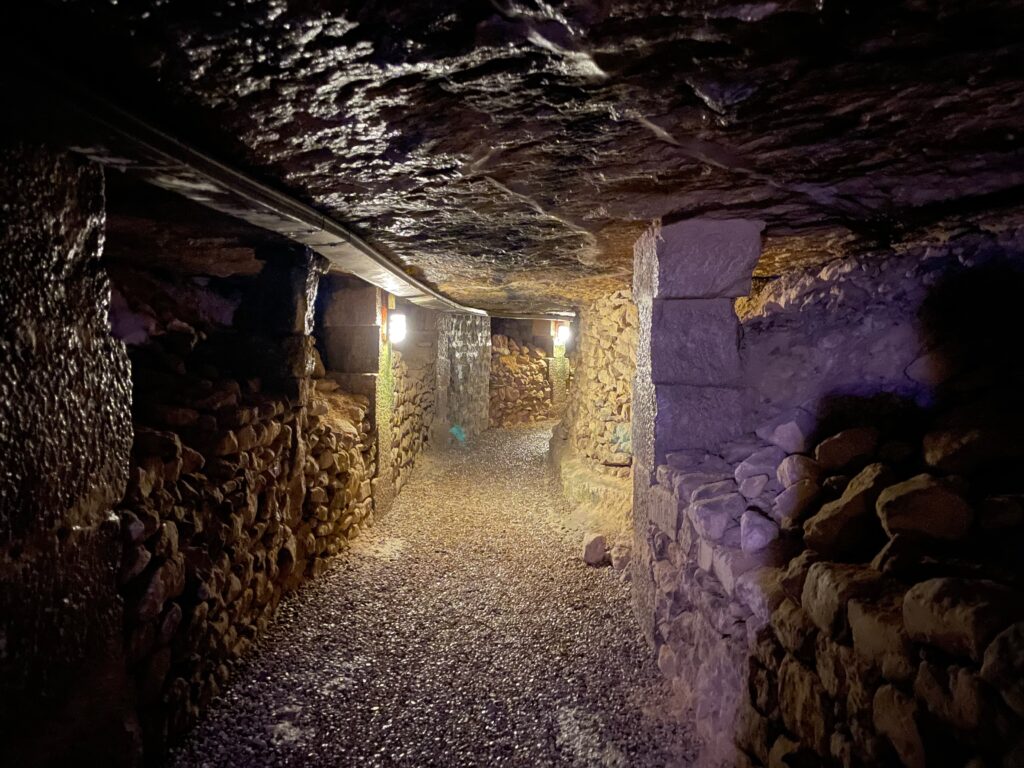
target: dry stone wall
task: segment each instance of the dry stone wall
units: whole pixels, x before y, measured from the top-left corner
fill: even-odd
[[[608,474],[627,477],[632,460],[632,381],[636,366],[636,332],[638,321],[637,310],[629,291],[618,291],[591,304],[581,310],[577,333],[575,369],[570,388],[568,409],[559,432],[568,439],[572,453],[585,459]]]
[[[579,524],[598,539],[591,538],[590,553],[584,548],[585,559],[593,564],[611,563],[619,571],[627,566],[632,543],[631,526],[632,488],[631,482],[632,452],[632,382],[635,371],[638,315],[629,291],[617,291],[584,307],[575,328],[575,347],[566,408],[562,420],[553,430],[550,455],[560,478],[563,491]],[[612,558],[607,557],[604,544],[613,541]]]
[[[237,322],[244,321],[251,289],[220,295],[204,290],[205,300],[179,308],[168,296],[195,295],[181,288],[162,292],[162,302],[149,299],[137,278],[121,301],[120,326],[147,329],[132,347],[135,432],[128,491],[119,509],[124,553],[118,579],[125,606],[126,655],[135,686],[148,750],[154,754],[190,727],[227,681],[233,663],[243,656],[271,619],[283,594],[309,576],[319,575],[331,557],[374,518],[369,483],[374,474],[374,441],[366,397],[344,394],[336,381],[323,377],[304,319],[277,336],[213,323],[208,307],[220,307]]]
[[[1016,394],[1024,377],[1013,302],[1024,284],[1024,237],[966,236],[925,253],[878,255],[783,278],[740,306],[748,433],[703,449],[668,451],[644,500],[645,519],[633,560],[640,618],[651,634],[659,662],[704,741],[701,765],[835,765],[839,766],[1018,765],[1024,761],[1019,683],[1024,655],[1024,573],[1020,559],[1024,522],[1024,481],[1019,472],[1024,411]]]
[[[393,481],[396,492],[401,490],[408,478],[417,457],[429,441],[432,426],[434,409],[434,388],[436,381],[435,355],[414,354],[408,357],[396,348],[392,348],[393,403],[391,417],[391,460]],[[434,352],[435,345],[425,341],[429,346],[429,351]]]
[[[508,426],[539,421],[551,418],[554,412],[552,384],[549,378],[549,365],[547,353],[541,348],[505,335],[495,334],[491,338],[490,398],[489,412],[491,426]]]

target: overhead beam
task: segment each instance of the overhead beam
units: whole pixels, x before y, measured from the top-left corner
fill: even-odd
[[[47,111],[58,112],[65,132],[71,125],[70,149],[106,166],[120,170],[146,182],[181,195],[200,204],[302,244],[326,257],[332,266],[420,306],[438,310],[487,315],[486,311],[457,302],[412,276],[341,223],[290,196],[261,183],[170,136],[136,116],[85,89],[52,74],[35,84],[34,99],[44,98]],[[24,82],[20,87],[29,90]]]

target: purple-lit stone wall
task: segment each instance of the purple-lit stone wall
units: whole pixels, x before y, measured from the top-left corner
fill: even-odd
[[[1013,307],[1024,283],[1024,237],[1015,231],[1004,236],[966,235],[931,249],[848,258],[819,270],[788,274],[738,302],[744,405],[737,435],[686,450],[666,450],[650,488],[638,474],[636,505],[635,604],[664,674],[673,681],[679,715],[692,719],[704,745],[700,765],[844,765],[1021,764],[1024,744],[1019,738],[1024,710],[1017,692],[1024,639],[1019,545],[1024,529],[1024,482],[1020,477],[1022,346]]]

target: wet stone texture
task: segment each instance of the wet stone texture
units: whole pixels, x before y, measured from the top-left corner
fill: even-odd
[[[1021,214],[1019,189],[1024,177],[1020,132],[1020,82],[1024,13],[1012,0],[874,3],[791,1],[757,3],[633,0],[626,2],[436,2],[393,4],[264,0],[205,5],[180,2],[92,3],[76,0],[26,26],[24,37],[68,60],[79,77],[94,69],[96,86],[126,88],[135,109],[149,95],[161,122],[343,220],[456,298],[482,306],[540,310],[592,300],[626,284],[632,241],[651,218],[721,216],[765,220],[767,243],[758,273],[775,274],[787,266],[820,262],[846,247],[931,238],[982,209],[990,223]],[[114,44],[99,46],[91,28]]]
[[[111,338],[106,314],[111,289],[99,261],[103,239],[103,178],[100,170],[65,154],[33,146],[9,144],[0,153],[0,355],[0,734],[0,765],[46,764],[72,745],[83,762],[122,759],[132,753],[135,727],[127,711],[127,682],[121,665],[120,636],[121,608],[116,598],[117,524],[111,510],[125,487],[132,436],[128,358],[123,345]]]
[[[560,526],[558,494],[544,461],[548,430],[488,431],[472,449],[422,456],[394,507],[317,581],[281,604],[280,619],[206,719],[170,761],[175,766],[495,765],[526,766],[686,766],[692,757],[688,735],[663,714],[664,692],[628,609],[627,588],[611,570],[593,571],[578,560],[579,535]]]
[[[491,348],[490,319],[484,316],[455,313],[443,313],[438,320],[437,380],[435,394],[437,405],[433,422],[433,440],[437,445],[452,441],[450,430],[457,426],[464,436],[472,438],[488,428],[489,422],[489,397]]]

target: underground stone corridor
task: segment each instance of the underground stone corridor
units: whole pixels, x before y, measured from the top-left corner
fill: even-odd
[[[580,561],[577,532],[566,527],[564,503],[546,462],[550,427],[489,430],[472,451],[457,448],[423,456],[392,510],[358,538],[321,578],[283,603],[278,621],[204,721],[171,757],[172,766],[496,765],[521,766],[687,766],[693,756],[692,740],[661,707],[665,689],[629,611],[627,584],[611,569],[595,572]]]
[[[383,2],[336,0],[44,0],[7,3],[0,29],[0,670],[0,766],[26,768],[248,766],[621,766],[625,768],[1024,768],[1024,335],[1019,308],[1024,286],[1024,5],[1014,0],[772,0],[558,0]]]

